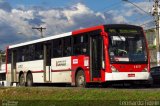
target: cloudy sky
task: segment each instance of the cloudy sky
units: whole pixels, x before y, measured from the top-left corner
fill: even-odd
[[[129,24],[142,25],[146,29],[150,27],[154,27],[153,17],[136,8],[136,7],[129,3],[125,2],[121,0],[0,0],[0,49],[4,49],[8,45],[27,41],[40,38],[40,33],[37,31],[32,29],[32,27],[44,27],[48,28],[44,32],[44,36],[50,36],[67,32],[77,29],[93,26],[103,24],[113,24],[122,23]],[[140,7],[147,12],[152,9],[153,2],[148,2],[151,0],[129,0],[134,3]]]

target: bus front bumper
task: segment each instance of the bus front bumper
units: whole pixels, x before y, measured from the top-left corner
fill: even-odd
[[[148,72],[117,72],[107,73],[106,71],[105,76],[105,81],[118,81],[133,80],[149,80],[150,78],[150,73]]]

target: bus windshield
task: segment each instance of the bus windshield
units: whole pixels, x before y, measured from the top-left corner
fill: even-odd
[[[109,52],[111,63],[115,63],[130,62],[134,63],[139,62],[147,62],[147,58],[146,45],[145,39],[142,31],[140,31],[132,29],[110,29],[109,31],[108,29],[109,39]]]

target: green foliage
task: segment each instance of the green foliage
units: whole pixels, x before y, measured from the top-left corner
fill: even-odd
[[[149,47],[148,45],[149,49],[156,49],[156,45],[149,45]]]
[[[6,51],[0,50],[0,54],[4,54],[5,52]]]

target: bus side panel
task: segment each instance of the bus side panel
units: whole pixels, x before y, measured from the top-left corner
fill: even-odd
[[[17,77],[19,80],[18,76],[19,78],[19,74],[21,71],[25,73],[25,77],[27,73],[29,71],[33,72],[32,73],[33,77],[33,82],[36,83],[43,83],[44,81],[44,77],[43,64],[43,60],[36,60],[36,61],[22,62],[18,62],[17,65]]]
[[[61,58],[53,58],[51,61],[51,69],[52,67],[51,74],[51,81],[55,83],[71,83],[71,70],[72,72],[71,67],[71,57],[63,57]]]
[[[77,69],[82,69],[84,72],[86,80],[86,82],[90,82],[90,78],[89,65],[89,56],[79,55],[81,56],[72,56],[72,71],[73,69],[72,74],[72,83],[75,84],[76,74],[77,71],[80,71]]]
[[[6,76],[6,80],[9,84],[11,81],[11,64],[7,64],[7,71]]]

